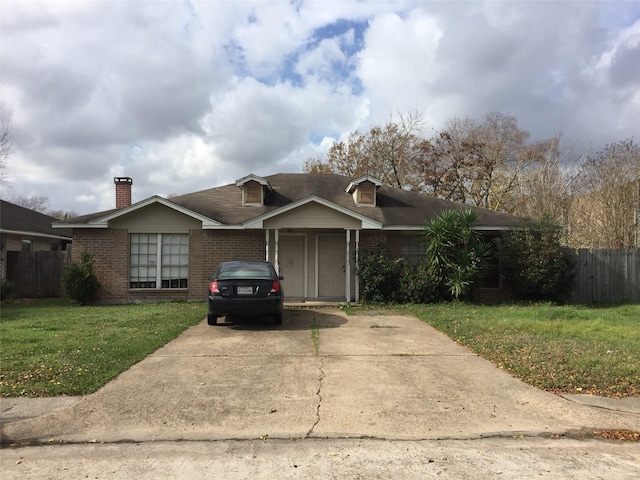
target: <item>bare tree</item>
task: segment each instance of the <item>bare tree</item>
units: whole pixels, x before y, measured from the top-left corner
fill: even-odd
[[[390,118],[383,126],[372,126],[365,134],[356,130],[350,134],[348,140],[334,143],[330,148],[325,158],[319,157],[308,159],[305,164],[304,170],[308,173],[336,173],[354,178],[367,174],[371,175],[381,180],[385,184],[401,188],[415,188],[416,184],[413,172],[413,165],[421,154],[421,145],[425,140],[419,135],[423,124],[422,117],[418,112],[403,114],[399,114],[397,118]]]
[[[4,172],[7,166],[7,161],[11,153],[12,148],[11,127],[9,119],[5,119],[4,112],[4,106],[0,103],[0,185],[5,183],[6,179],[6,175]]]
[[[638,245],[638,218],[640,207],[640,147],[634,143],[632,138],[608,145],[594,156],[587,159],[580,184],[581,190],[574,200],[569,219],[572,239],[575,245],[581,247],[608,248],[630,248]]]
[[[325,174],[340,173],[342,172],[334,171],[323,156],[319,155],[319,156],[307,158],[307,159],[303,168],[303,171],[307,173],[318,174]]]
[[[516,117],[499,113],[491,113],[486,115],[481,123],[467,118],[455,118],[447,122],[444,128],[424,149],[426,154],[421,161],[419,173],[422,177],[421,190],[446,199],[467,203],[489,209],[511,211],[514,207],[514,195],[520,175],[533,160],[533,152],[527,141],[529,133],[518,128]]]
[[[45,213],[48,215],[57,218],[58,220],[65,221],[69,220],[71,218],[78,216],[78,213],[74,211],[54,210],[50,210]]]
[[[11,202],[22,207],[42,213],[47,215],[48,209],[48,205],[49,201],[48,197],[44,196],[33,196],[29,197],[25,196],[20,196],[12,199]]]
[[[569,213],[577,182],[582,171],[583,156],[575,154],[575,146],[565,149],[560,148],[561,135],[557,135],[549,139],[537,143],[531,146],[532,162],[521,172],[518,182],[518,188],[514,198],[515,203],[513,213],[528,218],[539,218],[543,215],[551,219],[557,225],[567,227]]]

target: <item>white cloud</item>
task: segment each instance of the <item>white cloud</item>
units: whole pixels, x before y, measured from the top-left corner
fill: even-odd
[[[379,16],[372,21],[366,36],[366,44],[359,56],[358,75],[362,80],[367,95],[370,99],[373,121],[381,121],[391,113],[417,110],[428,111],[432,100],[428,94],[434,81],[438,78],[439,67],[436,62],[436,53],[442,32],[434,17],[416,8],[405,19],[395,13],[387,13]]]
[[[252,172],[265,175],[282,171],[300,171],[306,158],[326,152],[332,141],[389,118],[390,114],[418,110],[424,114],[428,127],[436,129],[453,116],[479,117],[494,110],[515,115],[535,140],[563,131],[567,142],[578,141],[592,147],[636,135],[640,108],[640,8],[638,2],[547,2],[544,7],[528,2],[339,1],[328,4],[322,1],[266,2],[156,1],[142,2],[4,1],[0,26],[2,101],[12,120],[14,152],[6,168],[10,183],[3,196],[37,195],[50,197],[49,207],[86,213],[113,207],[113,176],[132,176],[134,202],[155,194],[184,193],[227,183]]]
[[[350,40],[353,34],[347,34],[337,38],[323,39],[316,48],[310,50],[301,55],[295,67],[295,72],[304,77],[314,77],[320,79],[330,80],[334,74],[334,69],[338,66],[344,65],[349,60],[341,48],[342,39]]]

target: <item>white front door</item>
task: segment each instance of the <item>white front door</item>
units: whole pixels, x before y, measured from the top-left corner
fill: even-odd
[[[305,270],[304,266],[305,252],[305,239],[304,235],[294,235],[280,234],[279,239],[279,274],[284,276],[283,285],[285,299],[293,299],[297,298],[301,299],[305,297]]]
[[[346,250],[345,235],[324,235],[320,234],[318,237],[318,257],[317,261],[318,269],[318,296],[328,298],[345,298],[345,266]]]

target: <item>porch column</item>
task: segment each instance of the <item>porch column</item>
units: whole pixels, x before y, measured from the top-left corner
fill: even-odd
[[[346,301],[348,304],[350,301],[350,276],[351,278],[350,269],[350,232],[351,232],[348,228],[346,231],[346,250],[345,269],[346,283],[345,287]]]
[[[270,237],[270,233],[269,229],[266,229],[265,232],[265,261],[269,262],[269,255]]]
[[[357,271],[359,264],[359,235],[360,231],[358,228],[355,232],[355,270]],[[359,278],[356,272],[355,277],[355,302],[359,304]]]
[[[280,274],[279,265],[279,231],[280,230],[276,229],[274,230],[275,234],[275,243],[274,266],[277,273]]]

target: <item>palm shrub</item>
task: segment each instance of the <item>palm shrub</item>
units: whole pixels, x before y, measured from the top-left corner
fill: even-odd
[[[425,234],[427,242],[427,250],[428,266],[444,297],[459,299],[469,293],[475,281],[479,279],[486,265],[491,252],[490,244],[483,241],[479,233],[472,229],[472,225],[477,221],[478,215],[473,209],[444,211],[425,228]]]
[[[64,268],[63,277],[63,287],[66,295],[71,299],[76,301],[81,305],[85,304],[96,298],[100,284],[96,276],[93,272],[93,256],[86,250],[81,253],[81,259],[80,263],[73,263]]]
[[[498,242],[498,251],[503,279],[512,289],[518,300],[563,302],[568,299],[574,287],[576,263],[575,255],[561,243],[561,232],[547,216],[542,216],[540,220],[527,222],[522,229],[506,232]]]

